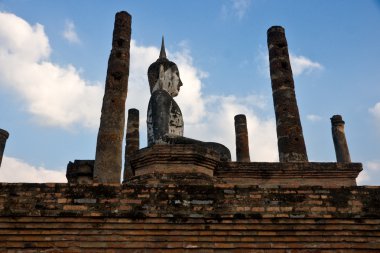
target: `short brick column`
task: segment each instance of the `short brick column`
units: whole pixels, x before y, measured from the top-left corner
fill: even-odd
[[[133,108],[128,110],[128,116],[127,123],[126,136],[125,155],[124,170],[123,181],[124,181],[133,176],[134,174],[130,164],[130,158],[132,154],[139,150],[139,112],[137,109]]]
[[[331,120],[332,130],[332,134],[335,150],[337,162],[341,162],[350,163],[351,161],[350,155],[347,142],[346,140],[344,127],[345,123],[343,120],[341,115],[335,115],[329,120]]]
[[[237,162],[250,162],[249,145],[247,126],[246,116],[242,114],[239,114],[234,117],[235,126],[236,146],[236,156]]]

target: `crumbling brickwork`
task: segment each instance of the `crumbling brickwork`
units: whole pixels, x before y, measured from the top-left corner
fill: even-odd
[[[115,22],[113,34],[112,48],[108,63],[107,74],[99,129],[97,141],[94,170],[94,181],[101,183],[116,183],[120,182],[122,163],[122,144],[124,136],[125,112],[125,105],[128,88],[130,52],[131,28],[131,17],[127,12],[123,11],[115,14]]]
[[[351,161],[350,155],[347,142],[346,140],[344,128],[345,123],[343,120],[341,115],[335,115],[330,119],[331,121],[332,129],[332,133],[334,145],[337,161],[337,162],[341,162],[350,163]]]
[[[362,163],[328,163],[306,162],[280,163],[261,162],[239,163],[232,163],[220,164],[214,172],[215,177],[225,182],[237,185],[253,185],[285,187],[312,186],[332,187],[333,188],[339,187],[356,186],[356,179],[362,168]]]
[[[140,147],[139,142],[139,134],[140,136],[139,127],[139,112],[137,109],[133,108],[128,110],[128,114],[127,125],[125,142],[126,142],[125,148],[124,165],[124,172],[123,179],[124,181],[133,176],[135,174],[132,170],[130,162],[130,158],[133,154],[134,153],[138,151]]]
[[[334,188],[312,187],[287,188],[239,187],[229,184],[214,184],[192,185],[180,184],[178,180],[186,181],[186,175],[182,178],[156,175],[156,184],[149,184],[107,185],[30,184],[0,184],[0,251],[40,252],[44,250],[48,252],[123,252],[128,249],[132,252],[246,252],[254,249],[258,252],[355,252],[375,252],[380,249],[380,187],[352,187]]]
[[[248,137],[247,123],[246,116],[242,114],[239,114],[234,117],[235,132],[236,148],[236,161],[239,162],[250,162],[249,144]]]
[[[278,26],[273,26],[267,30],[267,41],[269,53],[269,59],[270,73],[274,106],[275,111],[279,158],[280,162],[295,162],[299,161],[303,162],[308,160],[304,138],[297,104],[293,76],[290,61],[287,41],[285,35],[285,28]]]

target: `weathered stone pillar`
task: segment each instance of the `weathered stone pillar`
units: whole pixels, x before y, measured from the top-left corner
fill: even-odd
[[[337,162],[342,162],[349,163],[352,161],[351,160],[347,143],[345,135],[344,127],[345,123],[343,120],[341,115],[334,115],[332,116],[334,117],[330,118],[332,127],[332,133],[335,150]]]
[[[130,156],[134,153],[139,150],[139,112],[137,109],[133,108],[128,110],[128,117],[127,122],[126,137],[125,154],[124,171],[123,182],[134,175],[130,163]]]
[[[269,52],[270,72],[272,87],[272,91],[275,111],[278,143],[279,157],[280,162],[304,162],[308,160],[297,104],[294,87],[294,82],[290,62],[287,43],[284,28],[277,26],[273,26],[267,30],[267,40]]]
[[[236,146],[236,156],[237,162],[250,162],[249,145],[248,134],[247,127],[246,116],[242,114],[239,114],[234,117],[235,126]]]
[[[97,140],[96,152],[94,170],[94,182],[105,183],[120,183],[122,160],[122,144],[124,135],[125,113],[125,103],[127,95],[129,71],[131,30],[131,17],[126,11],[116,13],[113,35],[112,48],[109,59],[107,73],[101,116],[100,125]]]
[[[0,166],[1,166],[3,155],[7,139],[8,139],[9,135],[9,134],[6,130],[0,129]]]

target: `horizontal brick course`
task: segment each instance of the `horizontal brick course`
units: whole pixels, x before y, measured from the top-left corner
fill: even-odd
[[[68,252],[124,252],[123,249],[133,252],[244,252],[253,248],[259,252],[285,252],[290,249],[294,252],[330,252],[349,252],[354,249],[363,252],[375,252],[380,250],[380,209],[379,205],[380,187],[347,187],[337,188],[307,187],[289,188],[249,186],[240,187],[229,184],[185,185],[170,183],[170,188],[159,180],[154,184],[101,185],[35,184],[0,184],[1,199],[0,212],[0,251],[38,252],[55,248]]]

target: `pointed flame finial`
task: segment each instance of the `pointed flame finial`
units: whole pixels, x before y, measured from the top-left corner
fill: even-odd
[[[165,47],[164,40],[164,36],[162,36],[162,41],[160,54],[159,59],[164,59],[168,58],[166,56]]]

